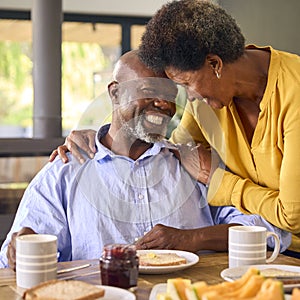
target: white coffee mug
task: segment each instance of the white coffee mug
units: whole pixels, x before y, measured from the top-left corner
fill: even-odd
[[[56,279],[57,275],[57,236],[46,234],[30,234],[28,235],[23,235],[16,238],[16,280],[17,286],[24,288],[29,288],[42,282],[53,279]]]
[[[276,233],[267,231],[266,227],[256,226],[233,226],[229,228],[228,246],[229,268],[245,265],[251,265],[264,264],[269,263],[274,261],[278,255],[280,250],[280,241],[278,236]],[[275,246],[272,255],[267,259],[267,238],[273,237],[275,242]]]

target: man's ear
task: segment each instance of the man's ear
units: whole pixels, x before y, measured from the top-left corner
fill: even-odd
[[[208,63],[212,68],[214,73],[218,76],[221,76],[223,66],[223,62],[221,58],[217,55],[213,54],[208,54],[206,58],[206,59]],[[217,75],[218,74],[220,75]]]
[[[119,83],[116,81],[112,81],[108,86],[108,91],[111,99],[114,104],[118,104],[119,102],[119,98],[118,100],[119,94]]]

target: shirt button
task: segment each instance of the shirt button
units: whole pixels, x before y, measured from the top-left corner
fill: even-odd
[[[139,194],[138,197],[141,201],[144,197],[143,194]]]
[[[139,164],[138,160],[137,162],[136,160],[135,165],[138,166]]]

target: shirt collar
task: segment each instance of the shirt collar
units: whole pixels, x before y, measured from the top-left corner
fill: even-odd
[[[96,135],[95,140],[97,151],[95,155],[95,159],[97,160],[101,160],[107,157],[114,157],[118,156],[109,149],[104,146],[100,141],[103,136],[107,133],[110,127],[110,124],[106,124],[99,128],[99,129]],[[176,149],[176,146],[167,140],[165,138],[164,140],[157,142],[153,144],[153,147],[149,148],[144,154],[140,156],[138,160],[144,158],[148,156],[151,156],[159,154],[163,148],[170,149]]]

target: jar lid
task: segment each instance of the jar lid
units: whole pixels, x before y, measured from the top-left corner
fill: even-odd
[[[104,246],[102,256],[104,258],[109,258],[124,259],[128,259],[136,256],[136,246],[131,244],[109,244]]]

